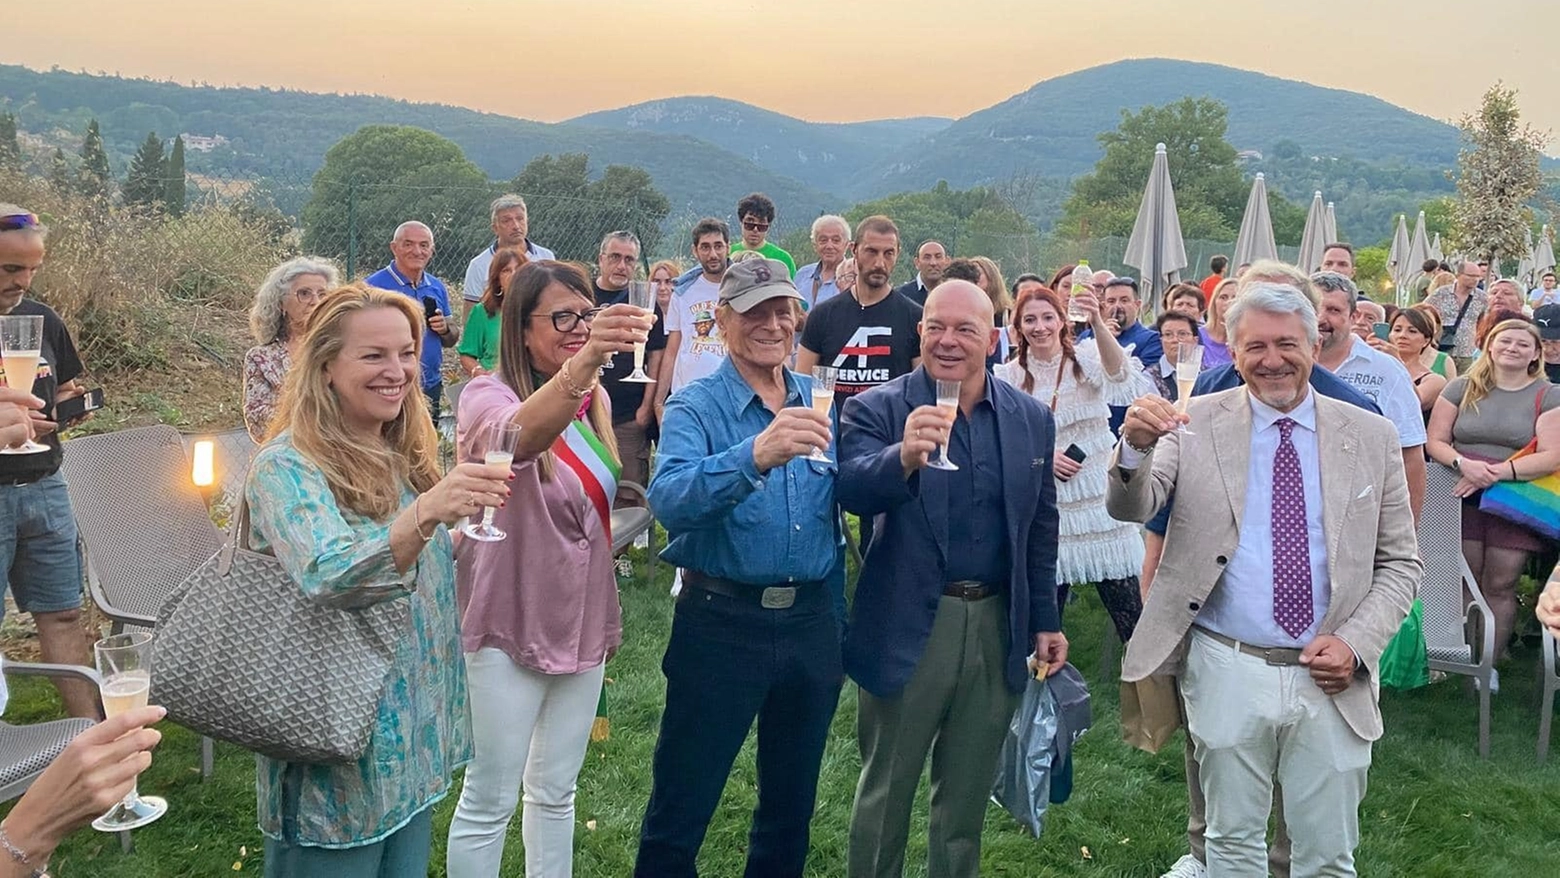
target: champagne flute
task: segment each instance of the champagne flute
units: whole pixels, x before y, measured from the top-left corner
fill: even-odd
[[[961,381],[936,380],[936,394],[937,406],[947,418],[951,425],[956,418],[958,409]],[[928,462],[927,467],[949,471],[955,471],[960,468],[947,459],[947,445],[940,446],[938,456]]]
[[[147,706],[149,693],[152,634],[143,630],[110,636],[96,642],[94,649],[97,668],[101,677],[100,693],[105,714],[109,719],[123,712]],[[162,797],[140,797],[137,783],[133,783],[123,800],[107,813],[93,821],[92,828],[105,832],[118,832],[139,828],[157,820],[167,812],[168,804]]]
[[[31,394],[36,377],[41,354],[43,322],[43,315],[0,315],[0,363],[3,363],[6,385],[12,390]],[[30,439],[18,447],[0,449],[0,454],[28,454],[48,451],[50,447]]]
[[[505,420],[489,424],[482,434],[481,449],[484,463],[489,466],[501,466],[507,469],[511,468],[521,428],[511,421]],[[495,507],[489,506],[484,509],[481,524],[468,523],[461,529],[468,538],[483,542],[501,541],[507,537],[507,533],[492,524]]]
[[[818,366],[813,369],[813,381],[811,391],[811,403],[813,410],[828,416],[834,397],[837,375],[835,367]],[[832,462],[822,449],[816,449],[803,459],[827,463]]]
[[[1179,414],[1186,414],[1196,381],[1201,370],[1204,349],[1202,345],[1195,342],[1182,342],[1178,347],[1175,367],[1177,387],[1177,396],[1176,409]],[[1186,424],[1178,422],[1177,431],[1185,435],[1195,435],[1192,431],[1188,430]]]
[[[655,299],[655,289],[652,281],[630,281],[628,287],[628,303],[652,315]],[[620,379],[625,382],[640,383],[655,383],[655,379],[644,372],[644,362],[646,350],[646,342],[635,342],[633,351],[634,361],[634,370],[630,375]]]

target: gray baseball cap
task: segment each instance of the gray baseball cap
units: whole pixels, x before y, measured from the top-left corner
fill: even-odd
[[[726,269],[719,288],[718,303],[728,305],[739,313],[745,313],[760,303],[776,297],[786,297],[801,301],[801,297],[790,279],[788,267],[782,262],[756,255],[735,261]]]

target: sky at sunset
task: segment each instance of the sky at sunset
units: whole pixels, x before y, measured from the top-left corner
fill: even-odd
[[[716,94],[818,122],[922,115],[961,116],[1002,100],[1045,78],[1124,58],[1166,57],[1219,63],[1371,94],[1432,117],[1451,120],[1476,107],[1480,94],[1497,79],[1517,88],[1528,121],[1560,132],[1560,57],[1553,38],[1560,33],[1560,4],[1551,0],[1312,0],[1302,3],[1267,0],[959,0],[429,0],[18,0],[6,4],[0,62],[190,82],[366,93],[453,104],[548,122],[664,96]],[[1493,46],[1480,35],[1540,35],[1546,39]]]

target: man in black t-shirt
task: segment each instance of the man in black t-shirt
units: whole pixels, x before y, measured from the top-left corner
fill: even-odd
[[[65,481],[59,472],[62,456],[53,409],[57,403],[83,394],[77,378],[84,372],[69,332],[55,311],[27,297],[34,276],[44,263],[46,228],[30,213],[14,205],[0,204],[0,315],[43,317],[41,352],[31,393],[44,404],[31,414],[34,438],[48,446],[48,452],[0,455],[0,565],[19,608],[34,615],[43,662],[92,665],[81,622],[82,574],[76,546],[77,532]],[[99,717],[94,687],[81,681],[57,681],[66,708],[74,717]]]
[[[886,216],[868,216],[857,225],[852,245],[857,273],[856,284],[849,290],[818,304],[808,316],[796,358],[797,371],[809,375],[815,366],[831,366],[838,370],[833,415],[836,424],[847,399],[914,370],[920,363],[920,336],[921,306],[892,287],[889,282],[899,251],[899,234],[896,225]],[[871,518],[863,517],[859,521],[860,545],[864,553],[872,538]]]
[[[797,357],[797,371],[808,374],[818,365],[837,368],[836,411],[851,397],[914,370],[919,365],[920,341],[918,329],[922,308],[890,286],[888,281],[898,254],[898,231],[886,217],[870,217],[857,226],[854,245],[858,280],[851,290],[820,303],[808,316]]]
[[[630,350],[617,353],[601,377],[601,383],[611,401],[613,427],[622,467],[621,479],[647,485],[649,476],[649,444],[645,433],[651,422],[655,384],[622,381],[633,372],[633,354]],[[597,307],[628,302],[628,284],[633,278],[640,251],[640,241],[631,231],[615,231],[603,238],[598,258],[598,271],[594,282]],[[646,344],[645,373],[654,377],[658,373],[666,342],[665,332],[652,331]],[[658,323],[664,318],[657,307],[656,315]]]

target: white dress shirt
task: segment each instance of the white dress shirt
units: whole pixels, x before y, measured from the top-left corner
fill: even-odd
[[[1199,613],[1194,624],[1233,639],[1261,647],[1304,648],[1316,635],[1330,601],[1314,392],[1307,385],[1305,399],[1291,412],[1280,412],[1248,394],[1252,417],[1246,496],[1237,548]],[[1272,530],[1273,476],[1280,435],[1278,420],[1287,417],[1297,422],[1290,435],[1299,460],[1305,501],[1313,597],[1313,622],[1299,637],[1291,637],[1274,619],[1273,537]]]

